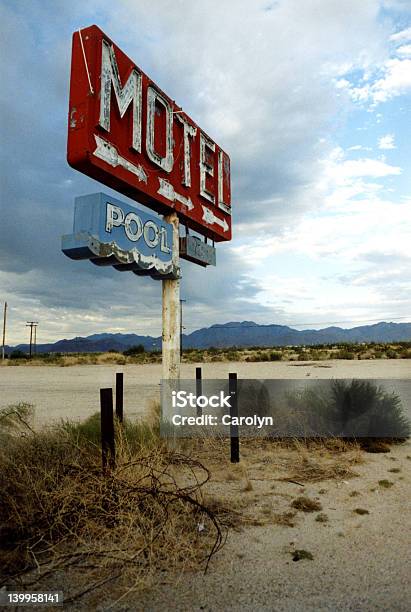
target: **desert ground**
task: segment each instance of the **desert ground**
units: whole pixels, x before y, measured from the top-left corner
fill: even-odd
[[[215,472],[214,492],[240,506],[250,521],[239,530],[230,530],[227,543],[213,561],[207,573],[186,573],[173,583],[163,575],[138,603],[124,602],[124,610],[231,611],[358,611],[409,611],[411,602],[410,572],[411,568],[411,507],[409,502],[411,497],[411,443],[393,447],[388,454],[361,454],[342,478],[325,478],[303,481],[304,486],[280,480],[282,469],[290,469],[296,457],[292,451],[278,450],[258,459],[245,449],[244,466],[236,471],[231,467]],[[321,511],[291,513],[293,500],[303,496],[318,503]],[[325,458],[309,450],[305,459],[313,465],[324,465]],[[313,559],[293,560],[297,550],[309,552]]]
[[[410,572],[411,568],[411,533],[409,528],[411,516],[411,441],[395,444],[380,453],[368,453],[358,447],[334,440],[329,447],[320,443],[310,446],[298,441],[288,442],[241,440],[241,463],[230,465],[227,442],[214,446],[211,440],[190,448],[190,441],[181,440],[181,452],[188,452],[205,465],[211,476],[201,493],[204,503],[221,505],[230,511],[225,545],[211,560],[207,573],[180,563],[178,570],[154,569],[143,589],[135,584],[124,592],[107,586],[89,593],[66,608],[80,610],[167,611],[301,611],[409,611],[411,604]],[[151,399],[159,397],[160,365],[105,365],[0,367],[1,406],[23,401],[35,404],[35,428],[40,430],[46,425],[65,419],[82,420],[99,410],[99,387],[114,386],[116,371],[123,371],[125,383],[125,415],[143,417]],[[226,378],[229,372],[236,372],[241,379],[301,379],[358,378],[392,380],[409,411],[410,402],[411,361],[407,359],[315,362],[227,363],[183,364],[181,377],[193,379],[196,365],[202,365],[204,378]],[[68,572],[60,575],[59,584],[67,593],[79,590]],[[203,537],[203,527],[199,521],[197,537]]]
[[[124,405],[125,413],[128,417],[143,416],[151,399],[159,399],[162,370],[160,364],[130,365],[74,365],[69,367],[51,366],[38,367],[34,366],[6,367],[0,368],[0,407],[22,401],[35,404],[35,425],[40,427],[62,419],[76,420],[85,418],[99,410],[99,389],[103,387],[115,387],[115,372],[124,372]],[[334,360],[315,362],[292,361],[249,363],[243,362],[191,363],[182,365],[181,379],[193,379],[195,375],[195,368],[201,365],[203,378],[214,379],[227,378],[229,372],[237,372],[239,378],[250,379],[303,379],[356,378],[405,380],[411,378],[411,359],[385,359],[383,360]],[[403,400],[403,404],[411,404],[410,390],[407,384],[395,384]]]

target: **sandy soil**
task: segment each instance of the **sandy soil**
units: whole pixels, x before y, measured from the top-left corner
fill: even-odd
[[[153,588],[137,595],[129,594],[111,609],[120,610],[169,611],[317,611],[408,611],[411,607],[410,573],[411,569],[411,504],[411,443],[394,446],[390,453],[342,455],[300,450],[295,453],[277,446],[255,454],[241,441],[241,465],[232,467],[227,460],[227,452],[210,463],[207,455],[198,457],[211,468],[212,480],[206,493],[225,502],[246,518],[240,529],[229,529],[227,544],[212,561],[207,574],[187,572],[178,577],[165,573],[154,576]],[[0,367],[0,406],[23,400],[36,403],[38,425],[62,418],[83,418],[98,409],[99,387],[114,385],[116,371],[125,371],[125,406],[127,414],[143,414],[149,399],[158,394],[161,368],[155,365],[117,367],[100,365],[65,367]],[[202,365],[205,378],[225,378],[230,370],[245,378],[340,378],[411,379],[411,364],[409,360],[286,363],[215,363]],[[301,494],[319,502],[328,521],[317,521],[320,510],[309,514],[298,511],[282,524],[292,509],[291,503]],[[305,482],[300,471],[312,463],[324,466],[328,460],[341,469],[336,479],[321,473],[316,481]],[[107,609],[114,601],[108,588],[101,606],[85,602],[71,609]],[[313,559],[292,560],[292,555],[298,548],[311,552]],[[185,364],[182,377],[192,378],[197,364]],[[385,488],[378,483],[386,479],[393,485]],[[297,484],[279,479],[286,476],[301,483]],[[357,507],[369,511],[361,515],[354,512]]]
[[[255,465],[248,470],[252,489],[245,492],[243,481],[221,483],[221,490],[236,487],[238,496],[250,500],[248,509],[258,518],[269,515],[266,524],[261,526],[246,526],[241,532],[231,530],[226,545],[213,561],[207,574],[184,574],[177,582],[171,583],[161,575],[154,589],[138,600],[130,598],[117,609],[155,611],[239,610],[244,611],[408,611],[411,607],[411,586],[409,581],[411,566],[410,506],[411,490],[410,472],[411,447],[410,443],[394,447],[389,454],[364,454],[365,463],[353,466],[358,477],[305,484],[304,488],[287,482],[273,484],[267,470]],[[290,509],[291,500],[302,494],[319,501],[329,521],[324,523],[315,521],[319,513],[297,513],[293,527],[279,525],[270,521],[270,517]],[[313,560],[292,561],[292,553],[297,549],[304,549],[312,554]],[[387,479],[394,484],[389,488],[384,488],[377,482]],[[370,514],[358,515],[353,511],[357,508],[367,510]]]
[[[41,426],[54,420],[85,418],[99,409],[99,388],[104,387],[115,387],[115,372],[123,370],[125,386],[125,412],[129,416],[143,415],[150,399],[159,398],[159,385],[161,377],[161,365],[84,365],[67,367],[51,366],[9,366],[0,368],[0,407],[21,401],[26,401],[34,404],[36,409],[36,425]],[[307,377],[312,379],[343,378],[411,379],[411,360],[397,360],[341,361],[333,360],[322,362],[220,363],[194,364],[182,364],[182,378],[193,379],[196,366],[201,365],[203,370],[203,377],[211,379],[227,378],[229,372],[237,372],[239,377],[253,379],[299,379]]]

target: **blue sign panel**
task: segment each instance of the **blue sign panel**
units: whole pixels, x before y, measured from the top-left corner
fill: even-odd
[[[73,234],[62,236],[62,251],[69,257],[76,260],[89,259],[97,265],[112,266],[121,271],[132,271],[138,275],[149,275],[156,279],[178,278],[179,270],[172,260],[172,225],[138,209],[134,206],[102,193],[97,193],[75,198],[75,206]]]

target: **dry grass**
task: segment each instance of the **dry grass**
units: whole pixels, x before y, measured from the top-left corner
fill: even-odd
[[[379,486],[386,489],[390,488],[395,485],[394,484],[393,482],[386,479],[383,479],[378,481]]]
[[[57,575],[71,601],[79,599],[84,591],[94,588],[96,595],[104,591],[103,585],[110,581],[109,592],[118,597],[130,587],[136,590],[145,587],[158,572],[166,579],[173,579],[175,572],[206,566],[209,556],[223,544],[225,528],[239,528],[243,525],[274,525],[293,528],[304,517],[296,512],[319,512],[321,503],[302,495],[293,500],[297,492],[304,493],[303,484],[355,477],[353,467],[363,461],[364,454],[356,443],[337,440],[291,440],[245,439],[241,441],[241,463],[233,466],[229,461],[229,440],[218,438],[179,440],[179,451],[170,451],[159,437],[159,405],[152,403],[146,424],[126,424],[117,430],[117,467],[104,479],[101,474],[99,442],[95,419],[90,419],[80,426],[69,424],[40,433],[28,431],[24,437],[18,435],[25,427],[25,417],[8,436],[0,451],[0,516],[0,560],[4,582],[31,589],[52,587]]]
[[[309,347],[237,347],[198,349],[183,349],[183,363],[240,362],[266,362],[289,361],[295,366],[305,366],[318,362],[339,359],[367,359],[411,359],[411,342],[400,342],[399,343],[363,344],[346,344],[320,345]],[[4,362],[0,361],[0,367],[7,365],[46,365],[55,364],[65,366],[87,364],[112,363],[122,364],[129,363],[161,363],[161,353],[148,351],[131,356],[127,356],[113,350],[105,353],[78,353],[66,354],[52,353],[43,355],[39,354],[34,359],[8,359]],[[316,363],[316,367],[327,367],[329,366]]]
[[[329,520],[329,518],[327,514],[321,512],[321,513],[318,514],[315,519],[316,522],[325,523],[327,523]]]
[[[295,511],[284,511],[286,512],[278,513],[273,515],[273,521],[275,524],[290,527],[295,527],[296,523],[295,521],[296,513]]]
[[[291,506],[295,509],[304,512],[309,513],[323,510],[321,503],[316,500],[311,499],[305,496],[300,496],[292,501]]]
[[[117,466],[103,477],[99,447],[82,435],[76,435],[75,429],[61,426],[41,433],[10,431],[3,435],[0,453],[0,560],[2,584],[34,590],[52,585],[57,576],[64,582],[67,603],[77,600],[84,594],[97,593],[110,581],[110,594],[119,596],[131,586],[136,589],[145,587],[154,571],[160,570],[173,571],[207,566],[208,560],[224,543],[224,530],[229,521],[230,511],[216,501],[211,505],[204,501],[202,490],[210,475],[208,470],[199,462],[183,454],[168,450],[164,444],[144,446],[144,437],[127,439],[127,429],[117,428]]]
[[[332,439],[328,440],[309,441],[307,442],[296,440],[293,441],[293,445],[296,452],[292,454],[292,459],[289,465],[289,473],[287,479],[304,482],[319,482],[331,479],[348,479],[356,476],[353,466],[362,463],[364,459],[360,447],[355,443],[350,443],[343,440]]]
[[[296,549],[290,553],[292,556],[292,560],[296,562],[302,560],[313,560],[314,558],[311,552],[308,551],[304,549]]]

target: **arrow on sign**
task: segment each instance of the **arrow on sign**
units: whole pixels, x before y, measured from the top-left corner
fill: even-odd
[[[163,196],[172,202],[177,201],[190,210],[194,209],[194,206],[190,198],[187,198],[175,191],[174,187],[165,179],[159,178],[160,186],[157,193]]]
[[[202,220],[206,222],[204,223],[210,224],[214,224],[218,225],[222,228],[224,232],[228,231],[229,227],[225,219],[222,220],[215,216],[213,212],[208,208],[202,205],[203,211],[203,215]]]
[[[120,166],[137,176],[138,180],[147,183],[147,176],[141,165],[135,165],[119,155],[117,148],[107,141],[96,135],[94,135],[96,141],[97,147],[93,153],[97,157],[114,167]]]

